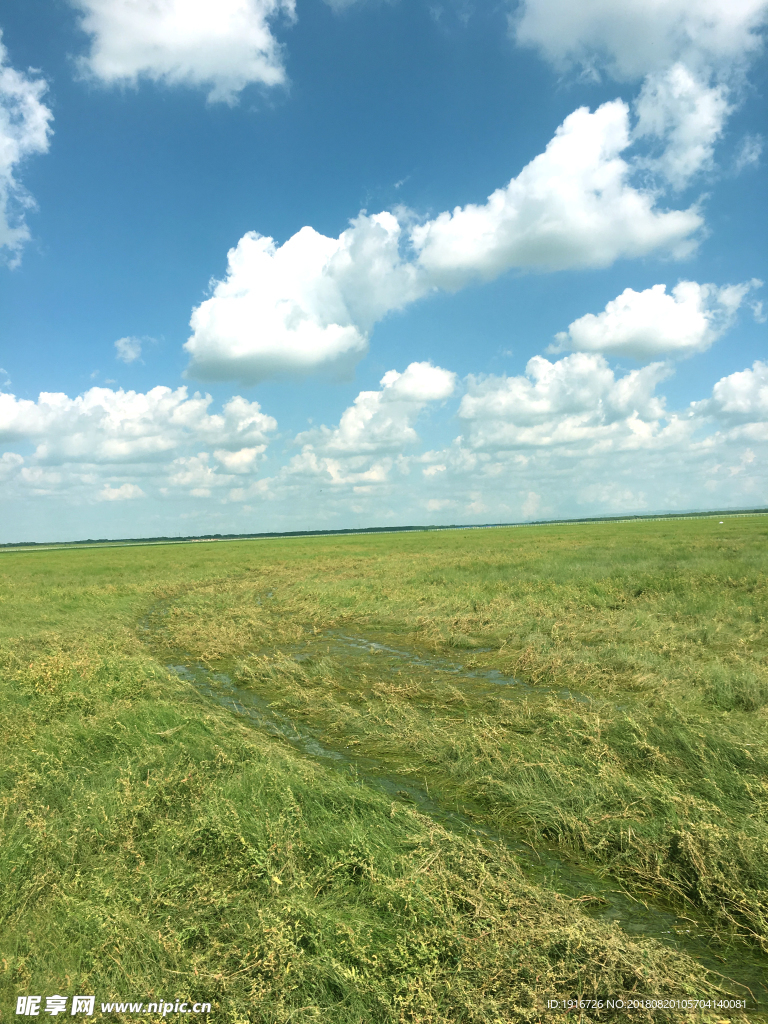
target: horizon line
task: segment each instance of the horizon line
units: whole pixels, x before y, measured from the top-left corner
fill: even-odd
[[[0,553],[28,550],[32,551],[105,547],[142,546],[195,543],[230,542],[244,540],[296,539],[316,537],[369,535],[376,534],[516,528],[561,525],[581,525],[695,518],[734,517],[758,515],[768,515],[768,506],[759,508],[715,510],[663,511],[648,513],[630,513],[562,519],[529,520],[505,523],[383,526],[321,530],[272,531],[255,533],[221,534],[204,534],[173,537],[168,535],[142,538],[90,539],[67,541],[28,541],[0,543]]]

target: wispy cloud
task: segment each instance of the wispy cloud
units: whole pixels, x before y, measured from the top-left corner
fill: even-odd
[[[35,206],[34,201],[18,180],[18,169],[28,156],[48,152],[53,112],[41,101],[47,90],[47,83],[32,70],[27,73],[21,72],[10,66],[0,30],[0,252],[5,249],[7,261],[14,265],[19,262],[21,249],[31,236],[24,217],[24,212]]]
[[[141,358],[142,347],[141,340],[135,337],[123,337],[114,342],[114,346],[116,350],[116,358],[124,363],[129,364]]]

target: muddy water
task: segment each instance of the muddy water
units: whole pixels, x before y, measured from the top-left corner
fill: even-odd
[[[200,694],[244,718],[261,731],[285,741],[306,756],[345,772],[353,772],[361,782],[387,794],[392,799],[412,804],[447,828],[503,844],[512,850],[523,871],[539,884],[581,900],[586,912],[596,919],[618,923],[628,934],[651,937],[693,957],[714,975],[714,984],[762,1010],[768,1010],[768,959],[740,945],[712,948],[708,941],[710,935],[705,924],[637,900],[619,888],[618,883],[580,865],[573,865],[549,850],[534,850],[525,844],[477,825],[470,809],[445,806],[425,787],[415,785],[412,777],[400,776],[389,765],[368,756],[339,751],[321,742],[317,731],[304,723],[297,723],[258,695],[235,685],[229,675],[192,664],[168,665],[170,670],[190,682]],[[441,659],[414,654],[361,638],[335,634],[293,649],[293,656],[298,662],[322,652],[337,655],[372,654],[394,664],[405,661],[465,678],[471,678],[492,687],[501,686],[508,697],[547,692],[587,702],[590,698],[567,691],[546,691],[492,671],[483,671]]]

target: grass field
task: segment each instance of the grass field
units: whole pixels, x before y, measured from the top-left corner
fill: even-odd
[[[703,1008],[576,1011],[582,1020],[768,1020],[768,516],[690,520],[0,554],[0,684],[2,839],[0,850],[0,1018],[13,1017],[17,995],[95,994],[97,1003],[178,999],[211,1003],[215,1022],[484,1022],[574,1020],[547,1001],[582,998],[710,1000]],[[747,1010],[716,1004],[745,998]]]

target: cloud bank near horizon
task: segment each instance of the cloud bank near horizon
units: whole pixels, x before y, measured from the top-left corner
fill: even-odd
[[[468,377],[460,384],[454,372],[425,362],[386,372],[377,391],[361,391],[334,426],[318,426],[298,434],[290,444],[301,449],[281,465],[268,454],[278,423],[256,403],[236,396],[219,413],[211,412],[211,397],[158,386],[144,394],[94,387],[74,400],[60,394],[41,394],[36,402],[0,393],[0,438],[7,448],[0,461],[0,478],[7,501],[52,500],[74,508],[129,502],[137,508],[157,502],[183,503],[185,520],[240,522],[258,512],[261,521],[320,526],[349,513],[383,524],[388,521],[513,520],[589,512],[761,504],[768,500],[768,469],[759,454],[768,441],[768,362],[721,377],[707,397],[673,411],[658,388],[673,372],[670,364],[657,362],[625,373],[614,371],[600,353],[576,352],[556,360],[535,356],[521,375]],[[451,401],[460,433],[442,448],[423,450],[418,423]]]
[[[36,402],[0,392],[0,441],[23,450],[5,452],[0,472],[7,494],[60,498],[88,503],[94,500],[119,500],[144,498],[151,485],[154,494],[182,493],[207,498],[211,486],[225,487],[257,467],[278,424],[274,418],[262,412],[258,403],[236,396],[225,403],[221,413],[210,413],[211,395],[188,395],[187,389],[158,386],[145,393],[96,387],[73,399],[61,393],[41,393]]]

